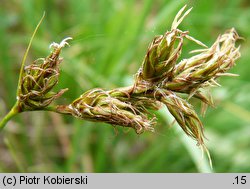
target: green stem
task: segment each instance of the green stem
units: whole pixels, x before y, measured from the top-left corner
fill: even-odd
[[[1,120],[0,125],[0,133],[5,126],[9,120],[17,114],[21,112],[19,111],[18,106],[18,102],[15,103],[15,104],[6,116]]]
[[[65,115],[70,114],[71,114],[71,110],[72,111],[69,107],[70,106],[64,105],[58,105],[56,106],[49,106],[42,109],[42,111],[49,111],[61,114],[67,114]]]
[[[70,108],[69,110],[68,106],[64,105],[53,106],[49,106],[42,109],[26,110],[21,110],[20,112],[20,108],[18,106],[18,102],[15,103],[15,104],[6,116],[1,120],[0,125],[0,133],[10,119],[14,117],[16,114],[26,111],[49,111],[61,114],[70,114]]]

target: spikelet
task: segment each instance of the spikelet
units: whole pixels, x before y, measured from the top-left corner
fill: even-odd
[[[59,57],[62,48],[66,45],[68,45],[67,40],[72,38],[66,38],[59,44],[53,42],[50,46],[53,50],[49,56],[45,58],[41,58],[35,61],[31,64],[25,67],[22,73],[20,86],[18,96],[19,105],[22,111],[42,109],[48,106],[55,99],[61,96],[67,89],[63,89],[58,92],[52,92],[53,87],[58,83],[59,73],[60,73],[59,66],[63,59]]]
[[[91,89],[72,102],[68,107],[63,107],[65,112],[66,108],[68,113],[76,117],[81,119],[88,120],[96,122],[103,122],[118,126],[129,127],[133,128],[138,135],[146,130],[154,131],[153,126],[155,124],[154,119],[149,119],[148,115],[144,113],[143,109],[137,108],[140,106],[131,105],[130,101],[122,101],[118,99],[120,97],[112,97],[112,92],[105,91],[101,89]]]

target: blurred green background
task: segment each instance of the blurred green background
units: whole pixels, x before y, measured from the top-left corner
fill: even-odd
[[[33,31],[45,10],[46,16],[33,42],[31,50],[28,56],[27,62],[47,56],[49,52],[49,44],[54,41],[59,42],[65,37],[72,36],[71,47],[63,50],[64,61],[61,66],[61,75],[59,84],[57,88],[69,88],[69,90],[58,103],[69,103],[85,91],[94,87],[101,87],[108,89],[127,85],[132,82],[133,76],[140,66],[148,45],[155,35],[161,34],[170,29],[174,16],[183,5],[187,4],[194,9],[179,27],[190,31],[190,35],[202,41],[207,45],[211,45],[218,35],[231,27],[235,27],[241,37],[245,38],[241,45],[241,58],[231,72],[241,75],[236,78],[223,77],[219,81],[222,87],[212,89],[216,108],[209,108],[205,117],[201,119],[205,126],[206,142],[211,154],[214,166],[213,172],[250,172],[250,77],[249,70],[250,0],[212,0],[208,1],[160,0],[95,0],[76,0],[72,1],[60,0],[51,1],[47,0],[0,0],[0,114],[1,118],[8,112],[15,101],[15,95],[21,59]],[[10,121],[0,136],[0,172],[210,172],[206,158],[202,158],[197,146],[185,137],[176,127],[169,125],[171,118],[163,111],[157,113],[158,122],[155,133],[145,133],[138,136],[131,130],[118,128],[118,132],[110,125],[79,120],[69,117],[47,112],[28,112],[20,114]],[[186,52],[199,47],[191,42],[185,42],[182,57],[191,56]],[[200,103],[194,102],[195,106],[199,112]]]

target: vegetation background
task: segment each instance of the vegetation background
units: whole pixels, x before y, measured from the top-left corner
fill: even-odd
[[[237,65],[231,72],[241,75],[236,78],[224,77],[219,80],[223,87],[211,89],[217,108],[209,108],[205,117],[201,119],[205,126],[206,142],[211,154],[214,166],[213,172],[250,172],[250,77],[249,70],[250,0],[192,0],[188,1],[180,0],[95,0],[76,0],[72,1],[60,0],[51,1],[47,0],[0,0],[0,117],[2,118],[15,102],[15,95],[21,59],[34,29],[45,10],[46,16],[34,40],[27,62],[47,56],[50,51],[48,47],[52,41],[60,42],[65,36],[71,36],[75,39],[71,43],[71,47],[63,49],[64,60],[61,66],[61,75],[58,88],[69,88],[69,90],[58,103],[68,103],[90,88],[101,87],[108,89],[127,85],[132,82],[133,76],[139,68],[145,54],[148,45],[155,35],[162,34],[169,29],[175,15],[182,6],[187,4],[194,9],[179,27],[190,31],[190,35],[210,46],[219,34],[234,26],[239,34],[245,38],[241,50],[242,56]],[[189,140],[174,126],[170,126],[171,119],[164,110],[157,113],[158,122],[155,133],[147,133],[137,136],[134,131],[121,128],[115,129],[110,125],[85,121],[47,112],[28,112],[20,114],[10,121],[0,136],[0,172],[210,172],[206,158],[202,158],[197,146]],[[182,57],[189,56],[188,52],[198,46],[190,42],[186,42],[184,48]],[[199,103],[193,102],[199,111]]]

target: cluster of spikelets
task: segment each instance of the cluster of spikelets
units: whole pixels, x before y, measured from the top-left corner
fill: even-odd
[[[239,47],[234,46],[239,37],[234,29],[229,30],[224,34],[218,37],[214,44],[209,48],[199,41],[188,35],[188,31],[182,31],[177,28],[184,18],[190,12],[191,8],[183,14],[185,7],[183,7],[174,19],[171,30],[160,36],[155,37],[149,46],[141,67],[136,75],[134,85],[130,87],[119,88],[111,91],[105,91],[101,89],[91,89],[82,95],[67,107],[67,111],[76,117],[93,121],[99,121],[122,126],[134,128],[137,133],[141,133],[145,130],[154,131],[153,127],[156,122],[153,115],[147,110],[152,109],[156,110],[160,108],[161,104],[165,104],[169,111],[174,117],[185,133],[197,140],[198,144],[203,145],[203,126],[197,114],[188,100],[193,97],[199,99],[206,105],[213,105],[210,95],[205,93],[205,89],[212,86],[219,86],[216,80],[219,76],[230,75],[227,71],[234,65],[236,60],[240,57]],[[183,59],[178,63],[178,59],[181,53],[184,39],[188,39],[202,46],[203,48],[192,52],[197,54],[187,59]],[[177,93],[183,93],[187,94],[187,99],[181,98]]]
[[[40,59],[25,67],[21,74],[18,91],[17,102],[19,112],[37,110],[48,110],[63,114],[68,114],[81,119],[98,122],[102,122],[125,127],[131,127],[139,134],[146,130],[154,131],[155,117],[149,110],[157,110],[165,105],[186,134],[192,137],[197,141],[198,145],[204,145],[204,141],[203,126],[197,114],[192,106],[188,101],[191,98],[196,98],[202,101],[206,105],[213,105],[210,95],[205,92],[208,87],[219,86],[216,80],[218,77],[226,75],[233,76],[234,74],[226,73],[235,63],[240,56],[239,48],[235,44],[239,37],[234,29],[229,30],[219,36],[212,46],[208,47],[201,42],[188,35],[188,31],[183,31],[177,28],[191,9],[184,12],[185,6],[178,13],[175,18],[172,25],[171,30],[162,35],[155,37],[149,46],[141,67],[135,76],[134,85],[107,91],[102,89],[92,89],[84,93],[78,98],[68,105],[50,105],[54,100],[62,95],[67,89],[56,92],[51,91],[58,82],[59,73],[59,66],[62,61],[59,57],[61,50],[67,43],[70,38],[64,39],[60,44],[54,43],[50,46],[54,49],[46,59]],[[196,54],[190,58],[178,60],[183,48],[183,41],[187,39],[195,42],[203,48],[191,52]],[[181,98],[180,93],[186,94],[187,98]]]

